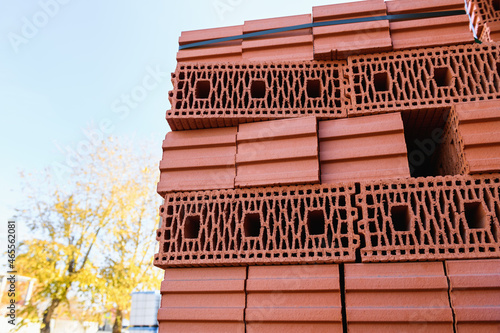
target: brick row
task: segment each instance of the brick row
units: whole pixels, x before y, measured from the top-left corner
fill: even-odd
[[[159,252],[155,256],[155,265],[163,268],[173,266],[236,265],[274,263],[316,263],[349,262],[356,260],[356,250],[361,254],[359,260],[365,262],[500,257],[500,178],[498,174],[487,176],[453,176],[390,180],[358,183],[359,190],[356,195],[354,184],[340,185],[316,185],[211,191],[168,193],[161,211],[162,222],[157,235],[160,246]]]
[[[172,130],[181,130],[231,126],[246,122],[314,115],[318,117],[328,119],[346,117],[346,107],[349,101],[345,98],[344,89],[347,83],[343,76],[344,61],[326,62],[279,62],[275,63],[270,62],[209,64],[178,64],[176,72],[172,74],[173,90],[168,94],[173,109],[167,111],[167,120]]]
[[[163,156],[160,165],[160,180],[158,184],[158,192],[163,196],[168,192],[260,186],[310,184],[321,183],[326,184],[367,179],[410,177],[401,113],[388,114],[326,121],[319,121],[319,131],[316,117],[297,118],[242,124],[237,127],[169,132],[163,144]]]
[[[410,263],[358,263],[312,265],[186,268],[167,268],[161,287],[162,301],[158,316],[160,331],[171,332],[342,332],[495,332],[500,329],[500,260],[496,259]]]
[[[357,215],[357,210],[351,206],[351,197],[354,193],[353,185],[334,186],[310,186],[268,187],[252,189],[168,193],[160,210],[162,222],[157,232],[157,239],[160,244],[160,251],[155,256],[155,265],[162,268],[173,266],[267,264],[271,263],[342,262],[355,260],[355,250],[359,245],[359,236],[354,234],[354,221]]]
[[[464,102],[487,100],[500,98],[500,59],[498,45],[494,44],[471,45],[435,48],[375,54],[367,56],[355,56],[349,57],[347,73],[349,77],[349,87],[346,92],[351,99],[351,107],[348,111],[349,116],[354,116],[396,111],[428,108],[449,107],[454,104]]]
[[[231,62],[273,60],[298,60],[303,61],[345,59],[350,55],[406,49],[469,43],[473,42],[473,35],[469,30],[469,20],[466,14],[457,16],[395,21],[381,20],[316,27],[284,32],[280,32],[244,39],[216,43],[189,49],[178,50],[177,59],[178,63],[215,62]],[[181,32],[179,46],[197,42],[292,26],[336,20],[352,19],[401,14],[414,14],[465,9],[464,0],[422,0],[417,2],[412,0],[385,1],[383,0],[368,0],[349,3],[312,7],[312,15],[308,14],[257,20],[245,21],[243,25]],[[485,12],[482,8],[478,12]]]

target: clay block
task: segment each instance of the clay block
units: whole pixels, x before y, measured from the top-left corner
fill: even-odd
[[[243,59],[254,61],[287,60],[313,60],[313,47],[312,28],[270,34],[243,40],[242,44],[243,52]],[[300,15],[259,20],[245,21],[243,28],[244,33],[252,33],[261,31],[311,23],[311,14]]]
[[[158,314],[159,332],[220,332],[224,331],[237,332],[244,332],[245,287],[246,273],[246,267],[229,267],[227,268],[209,268],[201,269],[197,268],[169,269],[165,270],[165,278],[161,285],[162,301]]]
[[[319,122],[320,157],[321,171],[321,183],[333,183],[341,181],[359,181],[369,179],[402,178],[410,177],[405,140],[403,130],[403,122],[399,113],[325,121]]]
[[[204,64],[179,64],[173,76],[173,88],[168,97],[173,108],[167,112],[167,119],[172,130],[179,130],[234,126],[240,123],[305,116],[316,116],[323,119],[329,119],[345,117],[348,102],[344,95],[346,83],[343,72],[345,62],[337,61],[333,62],[271,62]]]
[[[448,298],[448,284],[442,263],[388,263],[366,264],[345,264],[345,287],[346,319],[349,332],[453,332],[453,317]]]
[[[248,278],[246,286],[247,298],[247,305],[245,315],[247,332],[294,332],[301,333],[306,331],[323,332],[342,332],[342,321],[339,276],[339,270],[337,265],[294,265],[290,266],[250,266],[248,270]]]
[[[474,260],[446,261],[447,273],[450,283],[450,296],[451,302],[455,315],[457,332],[496,332],[500,331],[500,260],[495,259],[491,260]]]
[[[168,192],[177,191],[228,188],[234,188],[236,144],[236,127],[205,130],[168,132],[163,143],[163,156],[160,165],[160,180],[158,184],[158,193],[163,196]]]
[[[485,43],[494,42],[500,42],[500,21],[495,22],[485,23],[483,27],[481,36],[479,37],[482,42],[487,42]]]
[[[365,246],[360,249],[363,262],[376,261],[426,260],[461,258],[500,258],[500,225],[499,221],[500,207],[500,174],[481,177],[457,176],[414,178],[404,180],[369,182],[361,184],[361,193],[355,196],[357,204],[362,210],[362,217],[358,223],[359,233],[364,236]]]
[[[465,172],[473,174],[473,173],[500,172],[500,100],[479,102],[461,103],[454,106],[455,111],[457,115],[458,124],[457,139],[464,154],[466,163]]]
[[[473,22],[473,26],[477,33],[477,35],[481,35],[483,28],[488,25],[488,23],[496,22],[500,21],[500,6],[497,0],[467,0],[467,7],[470,14]]]
[[[316,60],[331,60],[327,58],[330,54],[333,59],[345,59],[352,54],[362,54],[387,51],[392,49],[391,39],[389,31],[389,20],[383,20],[381,21],[376,21],[317,27],[313,27],[314,47],[314,55]],[[387,15],[384,0],[370,0],[368,1],[359,1],[355,2],[323,6],[313,7],[313,22],[318,22],[366,17]]]
[[[351,197],[354,193],[354,186],[338,184],[334,186],[310,186],[266,187],[251,189],[167,193],[160,211],[162,223],[157,232],[157,239],[160,244],[159,252],[155,256],[154,265],[161,268],[175,266],[197,266],[296,263],[326,263],[355,261],[355,252],[359,245],[359,236],[355,235],[353,223],[357,215],[357,210],[351,206]]]
[[[318,143],[317,132],[317,123],[315,117],[288,119],[254,123],[240,125],[238,130],[237,139],[236,170],[235,186],[238,187],[299,184],[310,183],[319,183]]]
[[[392,42],[393,50],[439,46],[463,44],[475,42],[473,35],[470,31],[470,23],[467,14],[457,16],[441,17],[390,22],[390,31]],[[396,1],[386,1],[388,15],[392,15],[426,13],[443,11],[460,10],[464,10],[464,1],[460,0],[422,0],[418,1],[410,0],[400,0]]]
[[[475,44],[458,46],[423,49],[349,57],[347,72],[349,76],[350,86],[347,91],[352,103],[352,108],[348,110],[349,116],[370,114],[394,111],[413,110],[428,108],[449,107],[456,103],[500,98],[499,72],[500,60],[498,45],[494,44]]]
[[[199,61],[208,62],[237,61],[241,61],[242,57],[242,40],[232,40],[234,41],[221,42],[193,48],[184,49],[177,52],[177,61],[180,63],[201,62]],[[234,36],[243,34],[243,25],[235,26],[207,29],[188,31],[183,31],[179,39],[179,45],[184,45],[208,40]]]

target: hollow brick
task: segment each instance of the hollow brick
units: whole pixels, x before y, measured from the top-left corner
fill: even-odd
[[[362,262],[385,261],[426,260],[466,258],[500,258],[500,226],[499,222],[500,206],[500,174],[480,176],[456,176],[413,178],[405,180],[365,182],[361,184],[360,194],[356,194],[356,205],[360,207],[362,216],[358,223],[358,230],[364,241],[361,250],[361,258]]]
[[[349,56],[346,72],[349,78],[349,87],[346,91],[351,100],[351,106],[348,112],[348,116],[355,116],[396,111],[449,107],[456,103],[494,99],[500,98],[500,60],[498,44],[465,45],[383,53],[364,56]]]
[[[496,259],[488,259],[484,260],[472,260],[446,261],[447,273],[450,283],[450,299],[455,315],[457,332],[496,332],[500,331],[500,260]]]
[[[246,297],[245,292],[246,269],[242,267],[222,267],[220,268],[186,268],[182,269],[170,268],[165,271],[165,278],[161,285],[162,300],[158,314],[159,332],[245,332],[244,314]]]
[[[304,186],[264,187],[249,189],[167,193],[160,214],[162,222],[157,232],[157,239],[160,244],[159,252],[155,256],[155,266],[163,268],[174,266],[197,266],[296,263],[326,263],[354,261],[360,238],[354,234],[354,221],[357,215],[357,209],[351,206],[351,197],[355,190],[353,185],[336,184],[335,186],[310,185]]]
[[[295,332],[300,333],[309,331],[320,332],[342,332],[342,324],[339,270],[338,265],[293,265],[289,266],[251,266],[248,270],[248,277],[246,285],[247,299],[247,304],[245,312],[245,317],[247,332]]]
[[[237,137],[236,171],[235,186],[239,187],[280,185],[309,184],[319,183],[318,141],[317,134],[317,122],[315,117],[307,117],[300,119],[287,119],[252,123],[239,125]]]
[[[234,188],[236,144],[237,127],[204,130],[168,132],[163,143],[163,155],[160,164],[160,178],[157,189],[158,193],[163,196],[168,192],[179,191],[230,188]]]
[[[467,14],[453,16],[395,21],[390,21],[390,31],[392,42],[393,50],[401,50],[405,49],[452,45],[472,43],[474,40],[473,35],[470,30],[470,23]],[[421,0],[417,1],[411,0],[399,0],[395,1],[386,1],[388,15],[413,14],[417,14],[444,11],[463,10],[465,6],[463,0]]]
[[[234,126],[239,123],[307,116],[315,116],[321,119],[345,118],[348,101],[345,97],[344,89],[347,83],[343,73],[345,62],[288,62],[227,63],[211,64],[179,64],[172,78],[174,89],[170,92],[169,97],[172,108],[167,113],[167,119],[172,130],[198,129],[216,127]]]
[[[432,263],[391,263],[345,264],[345,295],[347,327],[349,332],[453,332],[453,317],[448,298],[448,285],[442,262],[434,262]]]
[[[319,121],[319,135],[321,175],[321,183],[325,184],[343,181],[356,181],[392,178],[405,178],[410,177],[402,119],[400,113],[389,114],[324,121]]]

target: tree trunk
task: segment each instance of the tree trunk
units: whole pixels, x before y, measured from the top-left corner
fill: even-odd
[[[122,317],[123,315],[121,309],[117,308],[119,309],[116,309],[116,315],[114,323],[112,330],[112,333],[121,333],[122,325]]]
[[[40,333],[50,333],[51,331],[50,326],[50,322],[54,313],[56,309],[60,303],[60,299],[53,299],[50,304],[48,308],[44,311],[43,316],[42,324],[40,329]]]

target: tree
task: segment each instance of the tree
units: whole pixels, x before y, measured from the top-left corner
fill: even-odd
[[[37,286],[30,303],[22,310],[21,315],[31,321],[41,321],[41,333],[50,333],[50,321],[62,305],[69,309],[69,298],[80,297],[82,302],[89,301],[88,294],[92,295],[91,302],[101,298],[107,301],[102,307],[109,308],[108,301],[112,296],[102,298],[100,290],[98,295],[89,293],[97,291],[96,286],[104,286],[105,295],[120,294],[120,286],[107,279],[116,274],[133,283],[143,283],[150,287],[152,282],[135,278],[135,269],[150,270],[143,266],[129,268],[134,264],[150,263],[153,255],[149,242],[132,242],[124,241],[141,225],[143,237],[154,239],[154,229],[157,223],[156,212],[160,198],[155,193],[154,188],[157,180],[156,161],[145,149],[135,149],[131,141],[111,138],[96,146],[95,150],[80,160],[80,164],[71,169],[66,180],[56,179],[52,170],[47,169],[36,177],[26,177],[27,202],[17,218],[26,222],[33,233],[33,237],[20,244],[19,255],[16,262],[19,274],[37,279]],[[120,258],[122,265],[110,265],[110,258]],[[127,246],[113,246],[115,253],[111,254],[110,244],[122,244]],[[143,252],[143,261],[133,259]],[[130,279],[128,274],[133,274],[135,279]]]

